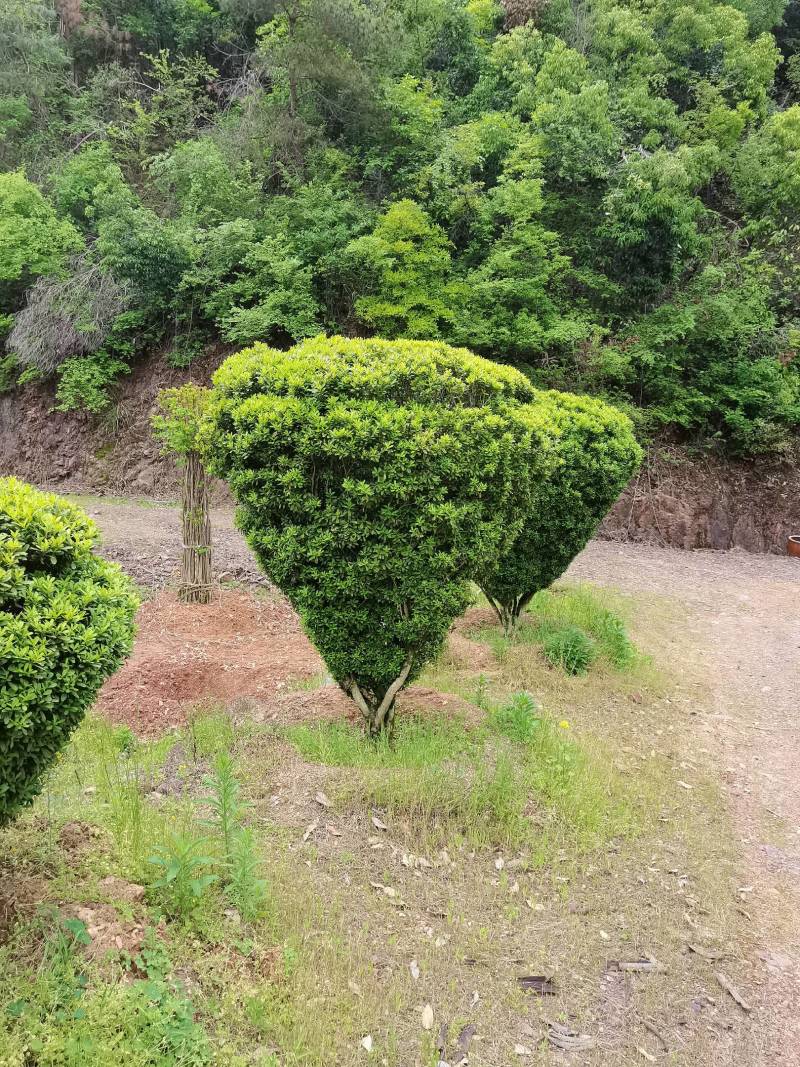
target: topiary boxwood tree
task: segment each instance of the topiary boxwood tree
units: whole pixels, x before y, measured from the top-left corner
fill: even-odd
[[[635,439],[630,419],[612,406],[596,399],[553,391],[536,391],[535,401],[523,408],[520,414],[549,436],[551,452],[551,469],[529,497],[529,507],[520,531],[508,548],[479,573],[479,583],[509,637],[515,633],[521,614],[537,591],[548,587],[564,572],[574,557],[583,549],[640,464],[642,452]]]
[[[104,680],[116,670],[131,649],[137,601],[131,582],[116,566],[92,554],[98,536],[93,522],[78,508],[55,495],[43,493],[13,478],[0,479],[0,826],[9,821],[21,807],[31,802],[41,788],[41,779],[80,722]]]
[[[531,442],[532,430],[513,413],[534,391],[520,373],[440,343],[315,338],[283,353],[259,344],[228,359],[217,372],[204,433],[210,469],[228,480],[239,504],[238,521],[266,574],[291,600],[335,680],[357,704],[372,735],[392,730],[395,696],[439,650],[452,623],[469,602],[468,581],[515,533],[513,516],[523,514],[532,475],[545,462]]]

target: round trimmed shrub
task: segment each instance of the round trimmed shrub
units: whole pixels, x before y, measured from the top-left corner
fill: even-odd
[[[549,442],[551,468],[528,498],[528,509],[518,535],[479,577],[479,582],[508,635],[515,633],[519,617],[533,596],[558,578],[587,543],[640,464],[642,452],[634,437],[632,424],[626,415],[601,400],[554,391],[536,391],[535,399],[520,412],[535,428],[536,451],[541,450],[540,434],[544,432]]]
[[[543,466],[528,424],[516,417],[515,408],[534,395],[528,381],[519,373],[441,343],[315,338],[282,353],[259,344],[228,359],[217,372],[204,433],[209,467],[228,480],[239,504],[238,521],[263,569],[295,606],[334,678],[358,705],[372,734],[392,728],[395,696],[439,650],[452,623],[469,602],[468,580],[515,534],[515,516],[524,514],[531,476]]]
[[[98,536],[93,522],[78,508],[55,495],[43,493],[15,479],[0,479],[0,826],[10,820],[22,806],[29,804],[41,789],[41,779],[80,722],[104,680],[116,670],[131,649],[137,603],[131,582],[116,566],[92,554]]]

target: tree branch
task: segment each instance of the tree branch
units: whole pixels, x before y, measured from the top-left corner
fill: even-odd
[[[392,683],[387,690],[381,703],[376,712],[376,718],[380,721],[382,721],[387,709],[390,708],[397,694],[404,684],[413,666],[413,654],[409,654],[399,675]]]
[[[368,723],[371,721],[371,713],[366,701],[356,681],[353,680],[348,682],[345,688],[347,693],[357,706]]]

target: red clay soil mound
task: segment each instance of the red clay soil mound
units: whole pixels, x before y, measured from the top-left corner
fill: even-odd
[[[96,708],[112,722],[128,725],[139,735],[153,735],[184,723],[191,707],[203,703],[250,699],[257,705],[270,704],[288,683],[312,677],[324,670],[323,662],[304,634],[294,611],[283,598],[260,599],[242,591],[223,590],[211,605],[181,604],[167,591],[142,606],[137,617],[138,631],[133,653],[121,670],[102,687]]]
[[[127,725],[139,736],[154,736],[185,723],[193,708],[220,702],[238,719],[283,723],[325,719],[359,718],[354,706],[334,683],[307,689],[297,684],[325,673],[323,661],[306,637],[291,606],[277,594],[267,600],[244,591],[222,590],[211,605],[182,604],[167,590],[143,605],[137,615],[138,631],[133,653],[119,672],[105,683],[99,696],[96,709],[114,723]],[[461,715],[471,719],[477,709],[457,697],[414,685],[399,697],[398,712]]]

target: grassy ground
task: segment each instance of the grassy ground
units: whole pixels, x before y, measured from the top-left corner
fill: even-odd
[[[746,918],[737,906],[735,854],[720,796],[691,741],[691,707],[658,657],[661,638],[675,641],[680,624],[662,602],[620,600],[583,588],[538,599],[515,644],[505,641],[480,607],[465,620],[463,632],[495,653],[480,671],[445,653],[422,683],[469,699],[475,709],[463,718],[402,720],[394,746],[372,746],[347,724],[307,724],[290,728],[233,725],[223,710],[201,715],[184,731],[148,744],[91,717],[76,735],[35,807],[0,835],[0,918],[8,937],[0,949],[0,1065],[110,1064],[415,1065],[457,1064],[467,1046],[473,1066],[565,1062],[554,1042],[574,1043],[568,1062],[586,1064],[723,1063],[744,1017],[713,976],[720,969],[735,983],[747,943]],[[547,659],[546,638],[563,627],[578,627],[593,643],[586,671],[573,676]],[[652,659],[638,653],[616,621],[621,616],[648,638]],[[543,994],[520,987],[523,975],[546,979]]]

